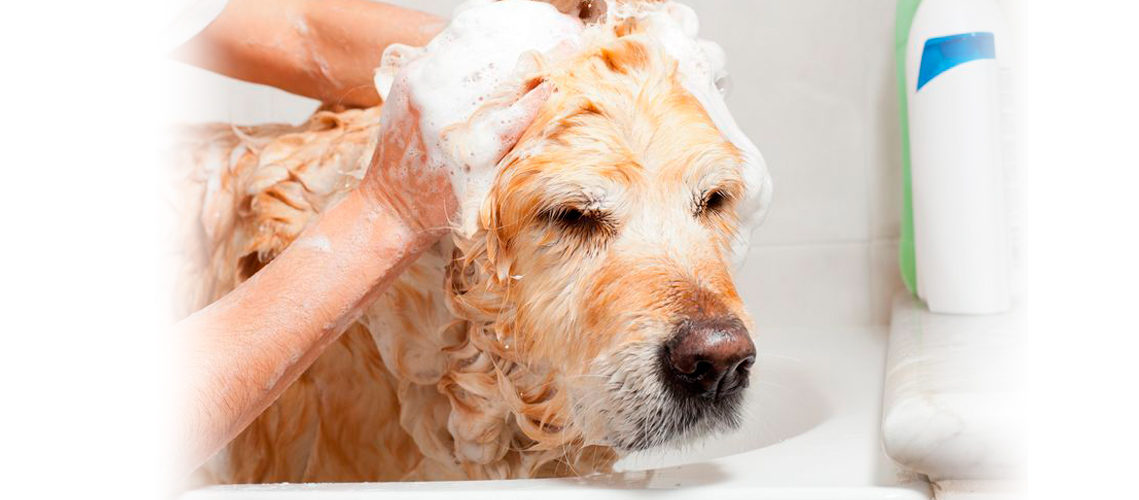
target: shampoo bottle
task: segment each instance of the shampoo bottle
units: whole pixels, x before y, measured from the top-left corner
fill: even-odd
[[[999,7],[991,0],[923,0],[914,16],[908,39],[906,70],[914,243],[918,294],[933,313],[986,314],[1004,312],[1010,308],[1010,282],[1003,154],[1002,105],[1002,73],[1007,72],[1005,30]]]

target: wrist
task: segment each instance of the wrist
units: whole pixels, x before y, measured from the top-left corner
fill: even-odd
[[[323,330],[339,332],[357,318],[364,308],[426,250],[438,240],[439,236],[419,229],[395,210],[366,196],[362,190],[354,190],[326,211],[293,242],[270,266],[284,258],[290,265],[304,269],[308,275],[334,277],[315,284],[330,286],[319,290],[314,288],[308,295],[320,296],[323,303],[314,318],[319,320]]]
[[[334,243],[334,248],[351,248],[360,260],[390,259],[391,255],[409,255],[416,256],[450,232],[445,223],[439,223],[440,215],[431,215],[427,212],[441,213],[443,210],[429,210],[421,204],[409,202],[402,196],[394,196],[391,191],[377,192],[366,183],[348,194],[320,218],[321,231]],[[366,267],[365,261],[359,264]]]
[[[417,186],[401,190],[394,182],[366,182],[350,195],[358,196],[369,212],[382,212],[388,214],[417,241],[427,241],[429,245],[449,233],[458,207],[457,200],[447,184],[441,182],[431,186],[425,186],[421,178]]]

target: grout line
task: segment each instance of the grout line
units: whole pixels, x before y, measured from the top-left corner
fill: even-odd
[[[868,69],[864,74],[864,89],[863,104],[867,121],[865,130],[877,132],[867,138],[864,159],[866,167],[867,211],[867,226],[870,242],[867,253],[868,287],[868,316],[875,324],[876,312],[875,303],[879,299],[873,295],[885,288],[886,280],[876,272],[876,247],[889,239],[878,237],[878,221],[883,218],[884,213],[877,213],[880,205],[877,201],[887,193],[878,191],[884,171],[890,164],[877,161],[875,153],[883,153],[878,150],[884,146],[884,134],[891,133],[884,129],[878,98],[878,94],[880,85],[876,85],[879,70],[888,70],[891,77],[894,73],[892,36],[883,36],[883,43],[879,45],[877,33],[872,33],[865,38],[867,46],[863,48],[864,67]],[[889,64],[883,69],[871,64],[879,60],[879,50],[887,52]],[[886,35],[893,35],[893,23],[885,23]],[[867,18],[875,16],[868,16],[861,18],[864,28],[868,28]],[[862,31],[873,31],[873,29],[865,29]],[[891,83],[893,78],[887,78]]]
[[[875,237],[877,230],[877,221],[881,216],[877,211],[876,198],[882,194],[878,192],[879,177],[879,171],[871,172],[868,167],[867,184],[867,225],[871,241],[867,253],[868,281],[868,317],[871,324],[877,324],[875,306],[877,299],[874,295],[881,280],[876,274],[875,257]],[[873,85],[874,74],[879,68],[873,68],[865,73],[866,85],[864,93],[864,101],[869,130],[876,130],[880,120],[876,120],[875,108],[876,100],[877,85]],[[868,166],[873,163],[876,167],[881,168],[872,158],[873,153],[880,144],[876,142],[874,148],[868,147],[865,154],[866,162]],[[869,67],[869,61],[874,60],[873,56],[876,44],[870,43],[865,49],[866,67]],[[872,140],[881,140],[876,135]],[[888,44],[883,50],[889,49]],[[878,130],[879,135],[884,131]],[[868,40],[873,40],[872,35]]]

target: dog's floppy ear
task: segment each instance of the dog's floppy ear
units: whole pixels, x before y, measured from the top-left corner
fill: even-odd
[[[421,47],[414,47],[402,44],[392,43],[384,50],[379,67],[374,70],[374,85],[382,100],[386,100],[396,76],[400,70],[412,61],[419,58],[426,50]]]
[[[508,254],[509,237],[505,234],[499,213],[500,206],[497,202],[497,188],[492,188],[483,204],[480,215],[480,225],[482,226],[485,239],[487,272],[491,275],[491,279],[498,283],[503,283],[508,280],[511,263]]]
[[[507,249],[509,236],[504,233],[499,213],[497,187],[492,185],[484,196],[473,217],[475,228],[470,233],[456,232],[453,240],[455,247],[446,280],[446,286],[451,301],[450,308],[457,318],[476,323],[492,322],[501,316],[503,283],[508,282],[511,263]]]

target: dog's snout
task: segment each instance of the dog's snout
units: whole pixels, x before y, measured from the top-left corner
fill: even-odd
[[[717,399],[740,391],[748,385],[748,376],[756,354],[755,347],[746,329],[737,317],[708,319],[690,319],[681,323],[665,347],[664,353],[668,376],[673,383],[691,395]]]

